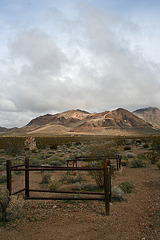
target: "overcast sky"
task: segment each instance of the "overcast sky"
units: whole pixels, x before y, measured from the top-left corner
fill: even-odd
[[[160,0],[54,0],[0,0],[0,117],[0,126],[7,127],[21,127],[27,124],[32,118],[49,113],[53,114],[71,109],[82,109],[91,112],[99,112],[107,110],[111,110],[121,107],[132,111],[138,108],[153,106],[160,107]]]

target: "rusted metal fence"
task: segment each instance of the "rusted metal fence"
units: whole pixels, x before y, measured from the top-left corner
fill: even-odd
[[[90,157],[88,156],[79,157],[75,157],[75,159],[68,159],[67,162],[67,167],[71,167],[70,166],[74,167],[78,167],[78,162],[82,161],[87,162],[93,161],[96,160],[106,160],[104,159],[111,160],[116,160],[116,169],[118,172],[121,166],[122,155],[121,157],[121,155],[109,156],[105,155],[107,156]]]
[[[86,161],[91,160],[88,158],[81,158],[73,160],[73,165],[71,168],[69,165],[69,161],[67,162],[67,166],[58,166],[54,167],[52,166],[48,166],[30,165],[29,162],[29,158],[25,157],[25,164],[18,165],[14,166],[11,166],[11,160],[7,161],[6,169],[7,179],[7,187],[9,191],[9,195],[14,195],[24,191],[25,193],[24,198],[28,200],[30,199],[33,200],[92,200],[105,201],[105,212],[108,217],[109,213],[109,203],[111,200],[111,165],[110,161],[106,158],[102,157],[100,159],[103,160],[103,166],[102,168],[96,167],[78,167],[77,163],[81,160]],[[29,175],[30,171],[103,171],[104,173],[104,193],[94,192],[72,191],[58,191],[44,190],[32,189],[30,188],[29,179]],[[12,183],[11,185],[12,177],[12,171],[24,171],[25,173],[25,187],[15,192],[12,192]],[[36,192],[57,193],[64,194],[64,196],[42,197],[30,197],[30,192]],[[73,195],[77,194],[78,196],[65,196],[68,194]],[[81,195],[90,195],[91,197],[86,196],[84,197],[80,196]],[[120,167],[120,163],[118,160],[118,167]],[[95,158],[92,160],[97,160],[100,158],[98,157],[99,158]],[[76,163],[76,167],[75,168],[74,163]],[[112,159],[116,159],[117,158],[112,158]]]

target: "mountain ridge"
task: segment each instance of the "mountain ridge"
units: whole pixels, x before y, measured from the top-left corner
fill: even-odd
[[[126,132],[142,131],[151,132],[155,130],[154,125],[138,116],[136,112],[143,112],[143,109],[137,109],[136,111],[132,112],[122,108],[118,108],[118,109],[110,111],[105,111],[98,113],[90,113],[87,111],[79,109],[73,110],[75,109],[65,111],[60,113],[52,114],[46,114],[35,118],[31,120],[28,124],[23,127],[19,129],[11,132],[15,133],[24,134],[50,134],[48,135],[56,134],[54,135],[67,134],[108,134],[111,132],[115,132],[115,134],[122,134],[122,135]],[[154,110],[150,106],[150,110]],[[155,111],[159,110],[157,107]],[[2,132],[7,132],[7,130],[5,131]]]
[[[149,108],[144,108],[135,110],[133,113],[140,118],[141,118],[146,121],[153,125],[155,127],[156,127],[160,128],[160,109],[156,107],[147,107]]]
[[[106,111],[98,113],[90,113],[86,111],[78,109],[74,110],[69,110],[61,113],[53,114],[47,114],[36,118],[31,120],[28,124],[21,129],[21,131],[29,131],[30,135],[32,133],[50,132],[54,132],[65,133],[93,133],[101,132],[105,133],[109,130],[114,129],[122,130],[127,129],[141,128],[146,129],[152,129],[152,125],[140,118],[134,114],[127,110],[122,108],[117,109],[112,111]]]

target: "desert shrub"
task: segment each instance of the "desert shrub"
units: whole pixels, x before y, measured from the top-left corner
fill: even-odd
[[[41,154],[38,155],[38,159],[41,160],[42,160],[46,159],[46,155],[41,153]]]
[[[121,165],[123,166],[127,166],[128,165],[128,161],[121,161]]]
[[[0,158],[0,163],[2,163],[6,161],[7,160],[3,157]]]
[[[74,186],[75,187],[71,189],[75,191],[80,191],[85,189],[85,183],[83,182],[76,182]]]
[[[55,154],[55,151],[51,150],[52,151],[48,151],[47,153],[53,155],[51,154]]]
[[[50,184],[51,180],[51,175],[48,173],[44,173],[42,176],[42,180],[40,184],[42,185],[46,185]]]
[[[62,176],[60,181],[63,183],[74,183],[72,184],[77,183],[79,182],[80,183],[83,181],[85,181],[85,179],[83,175],[79,173],[77,175],[77,172],[69,172],[71,173],[67,173],[63,175]]]
[[[135,156],[136,155],[132,152],[126,152],[125,156],[127,157],[125,158],[134,158]]]
[[[153,150],[151,152],[147,154],[147,158],[150,162],[150,163],[154,164],[158,162],[160,159],[160,153]]]
[[[131,147],[129,146],[125,146],[124,149],[124,151],[131,150]]]
[[[151,139],[151,144],[152,150],[157,152],[160,153],[160,137],[158,136],[154,137]]]
[[[75,183],[79,182],[79,183],[83,181],[84,181],[84,179],[80,173],[75,176],[73,175],[71,176],[69,175],[67,179],[67,183]]]
[[[114,201],[126,201],[126,198],[124,193],[121,188],[117,186],[113,186],[111,189],[112,199]]]
[[[52,191],[57,191],[60,185],[60,182],[56,180],[55,180],[51,181],[51,182],[49,186],[49,189]]]
[[[137,140],[136,141],[136,146],[138,144],[139,145],[143,142],[139,139]]]
[[[71,189],[76,190],[81,190],[91,192],[104,192],[104,187],[99,187],[94,185],[90,185],[83,182],[81,183],[76,183],[74,188]]]
[[[14,171],[13,173],[16,175],[23,175],[24,173],[24,171]]]
[[[30,165],[39,165],[39,161],[38,156],[32,156],[29,161],[30,163]]]
[[[129,182],[123,182],[120,186],[120,187],[124,193],[130,193],[134,190],[134,186],[133,183]]]
[[[57,150],[58,147],[57,144],[52,144],[50,147],[51,150]]]
[[[18,217],[22,211],[24,203],[25,202],[21,199],[18,199],[17,196],[13,196],[9,197],[8,190],[6,189],[0,192],[0,220],[3,221],[11,221]]]
[[[55,159],[51,160],[50,158],[48,164],[52,166],[62,166],[65,162],[66,164],[66,161],[62,159],[56,159],[58,160]]]
[[[8,137],[7,139],[6,137],[6,142],[4,143],[4,147],[6,154],[11,154],[9,155],[16,156],[17,154],[21,154],[24,150],[24,138],[14,137]]]
[[[131,165],[132,168],[139,168],[146,167],[146,163],[141,159],[140,158],[136,158],[132,160]]]
[[[156,165],[160,171],[160,163],[157,163]]]
[[[2,221],[6,221],[6,210],[9,203],[9,197],[8,190],[6,189],[2,191],[0,191],[0,218]]]
[[[5,183],[6,183],[7,179],[6,181],[6,176],[4,175],[0,175],[0,184]]]
[[[111,141],[106,142],[108,143],[98,144],[92,144],[90,145],[88,151],[89,149],[90,155],[91,157],[106,156],[113,156],[117,154],[118,152],[117,146],[115,141],[113,140]]]
[[[11,221],[15,219],[16,218],[21,215],[22,211],[23,211],[24,201],[23,199],[17,198],[17,196],[11,196],[10,199],[8,206],[6,210],[6,219],[7,221]]]
[[[97,186],[99,187],[103,187],[104,185],[104,174],[103,170],[101,171],[89,171],[89,176],[90,174],[95,181]],[[103,168],[103,161],[101,160],[97,161],[90,161],[88,164],[89,167],[99,168]]]
[[[145,143],[143,146],[143,148],[149,148],[149,144]]]
[[[0,172],[1,172],[5,171],[6,167],[1,165],[0,166]]]
[[[89,147],[89,149],[90,155],[93,159],[94,160],[89,161],[87,165],[88,167],[103,168],[103,160],[97,160],[99,155],[100,156],[110,156],[114,157],[118,152],[117,145],[115,141],[113,140],[111,141],[106,142],[108,143],[98,144],[94,144]],[[89,173],[93,178],[96,182],[96,185],[101,188],[102,187],[104,186],[104,172],[102,171],[89,171]],[[115,169],[111,164],[111,173],[113,176]],[[96,159],[95,161],[94,159]]]

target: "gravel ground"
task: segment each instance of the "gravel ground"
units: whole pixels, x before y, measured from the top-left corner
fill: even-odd
[[[72,239],[77,240],[99,240],[103,239],[112,240],[159,240],[160,238],[160,172],[155,165],[150,165],[145,168],[134,169],[126,167],[123,167],[123,171],[119,173],[113,181],[111,185],[119,184],[126,181],[132,182],[135,186],[134,192],[126,195],[128,201],[124,202],[113,202],[110,208],[110,216],[105,216],[104,202],[91,201],[83,202],[47,201],[26,201],[23,216],[19,219],[5,227],[0,227],[0,239],[5,240],[10,240],[14,239],[19,240],[39,240],[43,239],[48,240],[61,240],[63,239],[68,240]]]

